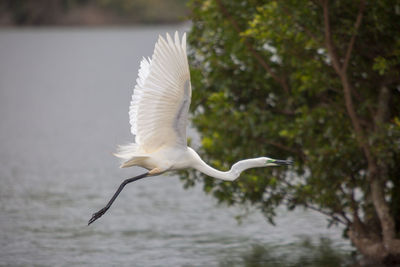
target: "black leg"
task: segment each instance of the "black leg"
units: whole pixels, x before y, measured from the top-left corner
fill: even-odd
[[[115,200],[126,184],[136,181],[145,177],[149,174],[148,172],[141,175],[131,178],[124,180],[121,184],[118,189],[113,196],[106,206],[97,212],[93,214],[91,219],[88,221],[88,225],[89,225],[99,218],[110,208],[112,204]]]

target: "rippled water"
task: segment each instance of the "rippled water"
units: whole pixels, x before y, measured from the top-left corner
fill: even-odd
[[[151,54],[157,36],[184,26],[89,29],[2,29],[0,33],[0,265],[26,266],[239,266],[250,263],[254,266],[280,266],[300,260],[322,266],[311,255],[325,246],[332,255],[338,251],[345,254],[351,249],[348,242],[341,239],[341,228],[326,229],[326,220],[317,214],[300,210],[289,212],[283,209],[279,213],[276,227],[269,225],[261,214],[254,212],[239,225],[233,217],[244,212],[238,207],[217,206],[215,200],[203,193],[200,186],[185,191],[178,178],[173,176],[155,177],[139,181],[126,187],[109,212],[88,228],[86,224],[92,213],[105,205],[121,181],[144,171],[139,169],[118,169],[118,160],[111,155],[117,144],[129,142],[130,136],[127,112],[140,58]],[[321,244],[317,242],[322,237],[332,241]]]

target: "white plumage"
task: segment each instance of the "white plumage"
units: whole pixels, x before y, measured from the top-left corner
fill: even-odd
[[[119,147],[118,151],[115,155],[125,161],[120,167],[140,166],[149,170],[147,173],[125,180],[109,202],[104,208],[94,214],[89,221],[89,225],[103,215],[108,209],[126,184],[151,175],[157,175],[170,170],[193,168],[209,176],[228,181],[232,181],[239,177],[242,171],[250,168],[283,165],[290,165],[291,161],[273,159],[264,157],[242,160],[234,164],[229,171],[219,171],[206,164],[194,150],[187,146],[186,128],[188,123],[188,114],[191,96],[190,74],[186,51],[186,33],[180,38],[176,31],[173,41],[168,33],[165,40],[161,35],[156,44],[152,57],[141,61],[136,85],[132,97],[129,112],[131,131],[135,138],[133,143]]]
[[[129,115],[132,135],[135,135],[135,143],[119,147],[119,151],[115,155],[125,160],[130,160],[135,156],[140,157],[147,156],[165,146],[173,147],[178,146],[186,147],[187,142],[186,139],[187,116],[189,108],[191,96],[190,75],[186,52],[186,35],[184,34],[181,41],[176,31],[174,41],[167,33],[167,40],[160,36],[155,46],[154,54],[151,59],[143,58],[140,64],[140,68],[129,111]]]

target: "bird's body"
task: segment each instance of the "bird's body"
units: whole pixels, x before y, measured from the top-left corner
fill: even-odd
[[[150,153],[144,153],[140,156],[135,156],[131,159],[123,163],[120,167],[140,166],[150,171],[155,170],[153,175],[162,173],[171,170],[178,170],[188,168],[193,164],[196,152],[192,149],[188,147],[174,147],[164,146]]]
[[[120,146],[118,151],[115,155],[126,161],[120,167],[140,166],[150,170],[157,169],[159,173],[178,168],[185,165],[185,157],[188,153],[187,144],[186,128],[188,123],[188,114],[191,97],[190,75],[186,52],[186,38],[184,34],[181,42],[177,32],[174,41],[167,33],[167,41],[160,36],[155,47],[154,53],[151,59],[143,58],[140,65],[139,76],[132,97],[129,113],[132,134],[135,135],[135,142],[125,146]]]
[[[122,167],[140,166],[147,169],[148,173],[125,180],[105,208],[94,214],[89,223],[93,222],[105,213],[126,184],[148,176],[158,175],[167,171],[193,168],[209,176],[223,180],[232,181],[239,177],[241,172],[250,168],[284,165],[290,165],[291,161],[273,159],[264,157],[242,160],[234,164],[229,171],[224,172],[217,170],[206,164],[194,150],[187,146],[187,139],[186,130],[188,122],[188,114],[192,92],[190,80],[190,74],[186,51],[186,35],[183,34],[181,41],[176,31],[174,40],[167,34],[166,40],[160,36],[156,44],[152,58],[144,58],[141,62],[136,86],[135,86],[129,111],[131,131],[135,138],[134,142],[120,147],[115,155],[124,160]]]
[[[264,157],[242,160],[234,164],[230,170],[225,172],[214,169],[203,161],[196,151],[190,147],[163,147],[158,150],[146,155],[147,156],[134,157],[123,164],[122,167],[139,166],[148,169],[150,175],[157,175],[167,171],[193,168],[207,175],[221,180],[232,181],[239,177],[241,172],[249,168],[272,166],[277,166],[277,164],[273,161],[280,162],[279,160],[275,160]]]

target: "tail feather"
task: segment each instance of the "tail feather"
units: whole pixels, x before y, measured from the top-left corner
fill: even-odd
[[[127,161],[123,162],[120,166],[120,168],[125,168],[137,165],[140,166],[142,166],[144,161],[147,157],[148,156],[134,156],[134,157],[130,159]]]
[[[117,151],[117,152],[112,154],[115,154],[113,155],[123,160],[123,164],[119,167],[123,168],[130,167],[136,165],[140,165],[144,159],[148,157],[148,156],[143,154],[139,152],[139,148],[137,144],[135,143],[131,143],[127,145],[122,145],[118,146]]]

